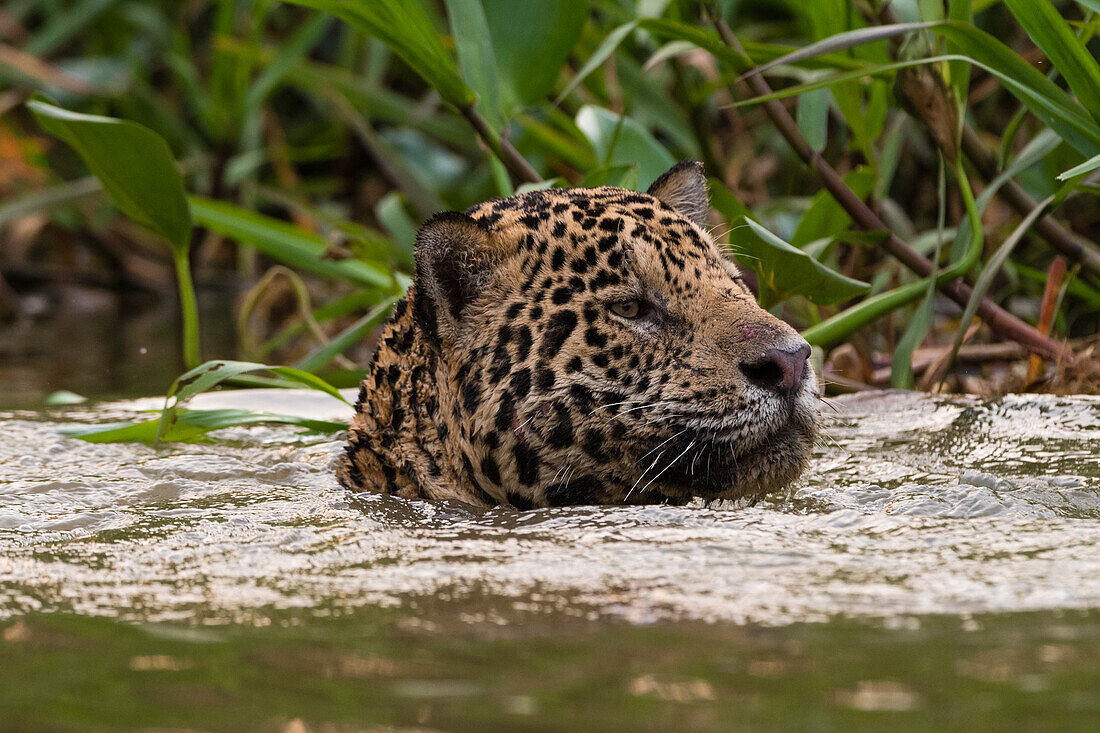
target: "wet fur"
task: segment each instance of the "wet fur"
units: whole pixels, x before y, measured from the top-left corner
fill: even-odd
[[[738,367],[772,347],[799,339],[791,328],[758,307],[736,269],[707,234],[705,181],[698,164],[685,162],[672,169],[645,194],[612,187],[537,191],[437,216],[424,225],[417,240],[417,279],[385,328],[370,371],[362,386],[338,475],[344,487],[433,500],[453,499],[484,506],[508,504],[521,508],[583,504],[684,503],[694,496],[708,498],[755,498],[788,484],[805,469],[817,430],[817,387],[809,367],[801,390],[789,396],[770,393],[748,382]],[[653,313],[632,321],[612,314],[610,302],[641,297],[654,304]]]

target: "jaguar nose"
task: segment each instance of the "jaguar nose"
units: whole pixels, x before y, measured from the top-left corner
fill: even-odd
[[[786,350],[779,348],[769,348],[758,359],[741,363],[740,368],[749,382],[763,389],[783,395],[791,394],[803,383],[807,360],[811,352],[809,344],[804,341],[792,350]]]

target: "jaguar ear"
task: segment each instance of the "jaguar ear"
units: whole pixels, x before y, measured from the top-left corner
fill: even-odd
[[[464,312],[479,293],[490,271],[487,230],[471,217],[459,212],[443,212],[434,216],[421,226],[415,244],[415,317],[434,345],[440,336],[453,339],[457,333]]]
[[[703,165],[700,161],[684,160],[675,165],[659,177],[648,189],[648,193],[663,202],[700,227],[706,227],[709,208],[706,180],[703,171]]]

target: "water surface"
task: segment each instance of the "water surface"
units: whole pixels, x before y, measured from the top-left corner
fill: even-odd
[[[812,470],[793,490],[752,507],[712,506],[489,510],[347,494],[332,479],[340,436],[304,436],[270,426],[223,431],[213,444],[158,447],[87,444],[60,436],[64,423],[119,420],[158,403],[141,401],[48,413],[5,413],[0,422],[0,706],[17,712],[18,727],[172,726],[286,729],[375,724],[479,730],[488,720],[523,730],[599,725],[602,729],[767,727],[876,728],[885,722],[904,729],[1011,727],[1024,720],[1049,729],[1084,728],[1100,703],[1100,398],[1021,396],[991,402],[903,393],[878,393],[835,400]],[[347,415],[348,407],[321,395],[258,391],[209,395],[197,406],[241,406],[326,417]],[[42,686],[61,675],[68,687]]]

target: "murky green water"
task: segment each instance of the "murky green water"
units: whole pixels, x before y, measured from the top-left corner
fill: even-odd
[[[162,447],[84,444],[58,435],[63,422],[118,420],[155,400],[56,413],[0,414],[0,729],[163,728],[356,731],[379,726],[443,730],[850,729],[1092,730],[1100,713],[1100,398],[1011,397],[993,403],[901,393],[838,400],[812,471],[792,492],[754,507],[699,506],[486,511],[347,495],[331,477],[339,439],[298,437],[273,427],[225,431],[216,445]],[[255,391],[210,396],[207,403],[332,416],[348,409],[322,396]]]

